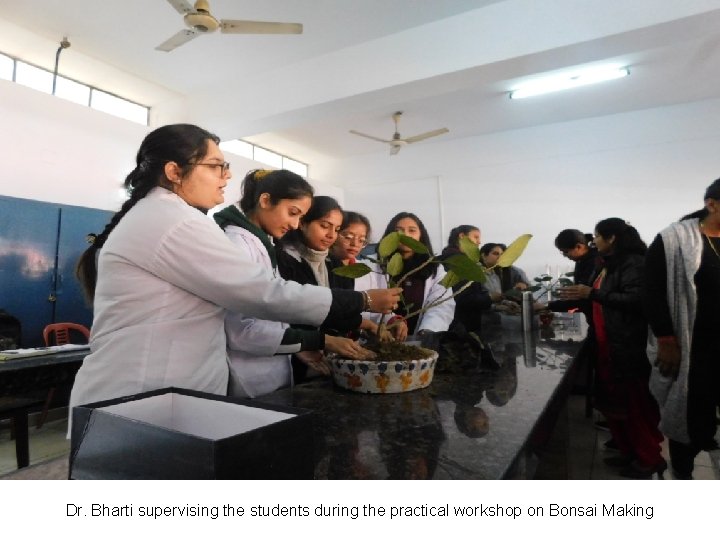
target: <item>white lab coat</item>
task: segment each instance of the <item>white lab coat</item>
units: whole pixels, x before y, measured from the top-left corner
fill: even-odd
[[[329,289],[302,285],[276,278],[263,266],[250,262],[211,219],[187,204],[178,196],[162,188],[155,188],[129,211],[113,230],[99,255],[99,268],[89,355],[77,375],[70,400],[72,406],[173,386],[220,394],[226,394],[229,375],[224,327],[225,310],[239,311],[254,317],[320,326],[329,311],[333,297]]]
[[[447,331],[454,317],[455,307],[455,299],[449,299],[443,303],[428,310],[420,315],[416,326],[415,333],[425,330],[436,332]],[[425,280],[423,307],[442,297],[448,297],[452,295],[452,291],[440,284],[446,273],[444,267],[439,264],[435,275]],[[377,265],[367,260],[359,260],[356,262],[366,264],[375,271],[355,280],[355,291],[361,291],[388,287],[386,276],[377,272]],[[369,318],[375,322],[379,321],[380,315],[373,313],[363,313],[363,318]]]
[[[291,361],[289,354],[278,355],[285,330],[289,325],[282,322],[258,319],[239,312],[227,312],[225,320],[225,328],[230,366],[229,395],[241,397],[254,397],[265,394],[292,383]],[[266,248],[254,234],[243,228],[229,224],[224,232],[250,264],[260,265],[273,273],[272,263]]]

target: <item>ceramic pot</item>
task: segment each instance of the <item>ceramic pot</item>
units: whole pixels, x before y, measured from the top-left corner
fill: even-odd
[[[331,360],[333,379],[338,386],[353,391],[363,393],[401,393],[427,387],[432,381],[438,356],[437,352],[428,350],[428,357],[420,360],[384,361],[353,360],[335,357]]]

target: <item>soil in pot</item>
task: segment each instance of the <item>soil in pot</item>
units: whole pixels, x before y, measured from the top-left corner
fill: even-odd
[[[424,359],[432,355],[433,351],[413,345],[408,345],[404,343],[389,341],[391,342],[371,343],[367,343],[364,347],[375,352],[377,356],[371,360],[378,362],[407,361]]]

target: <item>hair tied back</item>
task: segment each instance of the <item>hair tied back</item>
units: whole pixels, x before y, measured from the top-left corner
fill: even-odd
[[[274,171],[266,169],[265,169],[256,170],[253,176],[256,181],[259,181],[272,172]]]

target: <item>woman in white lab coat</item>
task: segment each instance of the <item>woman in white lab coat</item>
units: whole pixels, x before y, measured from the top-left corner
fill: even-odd
[[[224,189],[231,175],[216,136],[194,125],[180,124],[161,127],[146,135],[136,156],[136,167],[124,181],[130,197],[78,262],[78,275],[89,297],[94,299],[94,318],[90,343],[91,351],[77,375],[71,397],[72,406],[173,386],[220,394],[227,392],[228,376],[224,322],[225,310],[240,311],[260,318],[318,325],[331,316],[333,320],[359,313],[369,305],[375,311],[391,310],[398,299],[398,291],[370,291],[367,295],[318,287],[301,286],[275,277],[266,268],[248,261],[204,212],[224,201]]]
[[[291,353],[306,365],[323,374],[329,374],[329,367],[323,362],[322,351],[334,352],[350,358],[361,358],[369,353],[351,339],[327,335],[318,330],[291,328],[287,323],[256,318],[240,312],[227,313],[225,324],[230,365],[230,377],[229,394],[242,397],[255,397],[292,384]],[[214,215],[215,220],[250,262],[261,265],[274,274],[278,273],[277,255],[274,241],[283,237],[287,232],[298,228],[301,217],[308,212],[313,196],[313,187],[300,176],[287,170],[257,170],[249,172],[243,181],[241,200]],[[358,313],[355,324],[360,324],[360,317]]]

